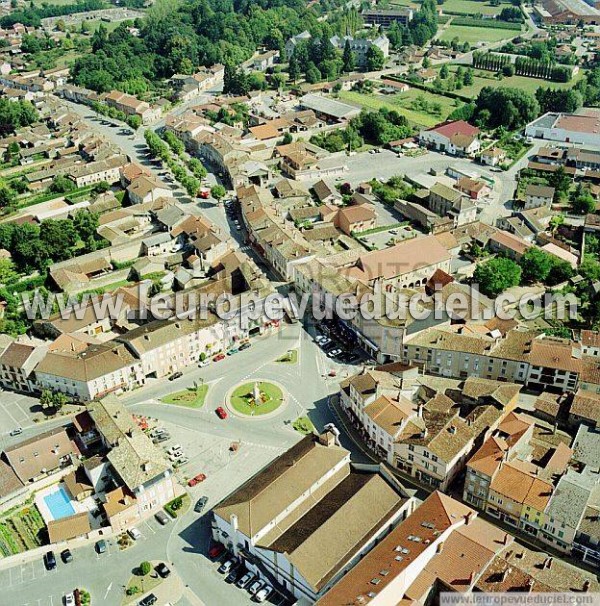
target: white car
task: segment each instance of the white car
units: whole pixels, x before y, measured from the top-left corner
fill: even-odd
[[[266,585],[258,591],[255,596],[255,600],[260,603],[265,601],[271,594],[273,590],[272,586]]]
[[[251,595],[255,595],[261,589],[262,589],[265,584],[264,581],[260,580],[256,580],[249,585],[247,589],[250,594]]]
[[[170,455],[180,455],[184,452],[180,444],[175,444],[168,449],[167,452]]]
[[[208,359],[204,359],[206,360],[201,361],[198,363],[198,367],[200,367],[200,368],[208,366],[210,364],[210,360]]]
[[[129,535],[132,539],[136,541],[143,537],[141,533],[136,527],[132,528],[127,531]]]
[[[65,594],[64,599],[65,606],[75,606],[76,602],[75,603],[75,598],[73,593],[68,593],[70,594]]]
[[[333,358],[339,356],[344,351],[341,349],[337,348],[332,350],[326,354],[331,358]]]

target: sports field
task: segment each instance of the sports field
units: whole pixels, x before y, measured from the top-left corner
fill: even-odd
[[[518,30],[497,29],[486,27],[478,27],[454,25],[451,25],[442,32],[440,39],[444,41],[452,41],[455,37],[461,42],[468,42],[472,46],[476,46],[480,42],[497,42],[506,39],[510,39],[519,35]]]

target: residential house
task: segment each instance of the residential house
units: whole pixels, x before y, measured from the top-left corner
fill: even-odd
[[[477,215],[477,208],[475,204],[462,193],[451,188],[439,182],[437,182],[430,190],[428,205],[431,210],[441,216],[449,216],[453,221],[455,227],[468,223],[475,222]]]
[[[9,344],[4,350],[0,356],[0,384],[5,388],[20,392],[31,393],[37,391],[38,387],[34,370],[37,364],[46,354],[47,346],[41,342],[36,340],[26,341],[22,342],[18,340]]]
[[[449,121],[430,129],[421,131],[419,138],[421,143],[438,151],[446,152],[452,155],[465,156],[472,156],[480,150],[480,143],[478,136],[480,130],[465,121],[459,121]]]
[[[525,210],[544,206],[549,207],[553,201],[555,193],[555,189],[551,187],[532,184],[528,184],[525,193],[525,201],[524,208]]]

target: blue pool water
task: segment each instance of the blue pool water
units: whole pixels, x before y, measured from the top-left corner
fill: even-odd
[[[56,520],[73,515],[76,513],[71,504],[70,499],[65,489],[61,486],[57,491],[45,496],[44,500],[54,520]]]

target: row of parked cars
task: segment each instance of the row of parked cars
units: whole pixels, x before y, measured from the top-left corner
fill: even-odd
[[[234,584],[241,589],[245,589],[253,598],[256,602],[261,603],[268,599],[274,590],[266,581],[259,579],[257,575],[247,570],[238,560],[233,557],[229,557],[222,562],[217,571],[222,574],[227,574],[226,582]]]
[[[345,364],[355,364],[360,361],[361,356],[353,350],[356,348],[332,320],[323,320],[318,327],[320,332],[317,333],[314,340],[329,357]]]

